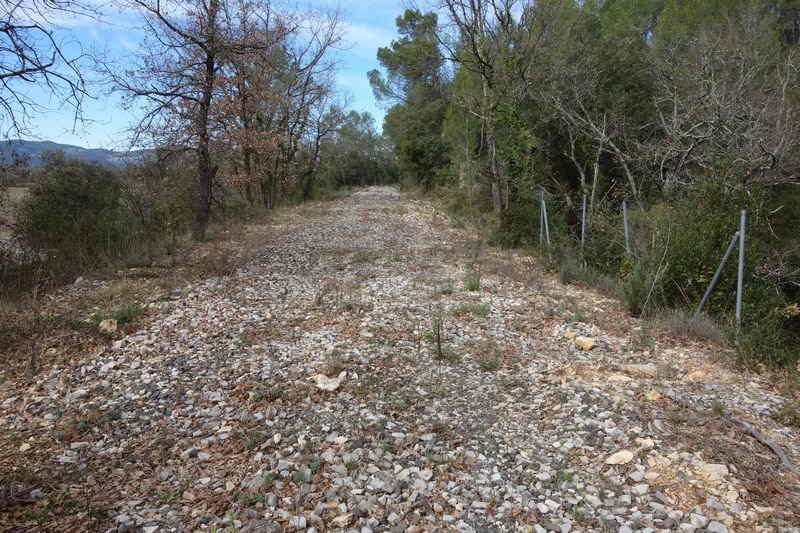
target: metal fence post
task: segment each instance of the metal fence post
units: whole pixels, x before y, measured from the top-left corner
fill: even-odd
[[[543,202],[543,191],[542,192],[542,196],[540,199],[540,205],[539,209],[540,213],[539,220],[539,243],[541,249],[544,244],[544,233],[545,235],[544,223],[545,217],[543,207],[544,203]]]
[[[739,242],[739,258],[737,282],[736,313],[736,318],[737,328],[736,335],[738,344],[741,329],[742,313],[742,304],[745,254],[745,239],[746,217],[746,210],[742,208],[740,219]]]
[[[546,242],[549,249],[551,243],[550,239],[549,226],[546,204],[544,194],[544,189],[541,189],[541,209],[543,220],[543,224]]]
[[[694,315],[698,315],[702,310],[718,281],[724,267],[739,237],[739,232],[736,232],[733,236],[723,256],[721,261],[716,270],[709,285],[706,290],[699,304],[694,313]]]

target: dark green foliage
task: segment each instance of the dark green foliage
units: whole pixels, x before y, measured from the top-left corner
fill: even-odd
[[[398,181],[398,173],[395,157],[388,146],[387,139],[376,131],[373,117],[368,113],[358,113],[353,111],[345,116],[334,136],[323,144],[321,151],[321,159],[315,183],[318,189],[332,190],[343,187],[393,183]],[[304,199],[314,196],[307,193]]]
[[[58,154],[50,159],[19,210],[15,228],[20,241],[54,272],[73,272],[110,264],[147,261],[155,254],[174,251],[179,238],[186,233],[192,216],[193,180],[180,170],[181,163],[152,162],[118,171],[88,163],[68,160]]]
[[[29,197],[21,204],[17,220],[17,230],[26,245],[63,263],[75,266],[88,266],[98,264],[102,261],[119,257],[126,252],[129,238],[130,219],[124,208],[121,197],[122,190],[120,180],[114,171],[96,165],[54,158],[49,161],[40,180],[31,188]]]
[[[791,369],[796,369],[800,358],[800,351],[798,347],[800,336],[786,330],[779,309],[768,310],[764,307],[748,308],[748,312],[741,331],[736,348],[740,363],[746,366],[756,366],[760,364]],[[736,334],[732,330],[731,337]]]
[[[654,285],[659,282],[655,268],[643,261],[638,261],[634,263],[631,271],[624,280],[622,287],[622,298],[626,309],[634,316],[641,316],[653,297]]]
[[[534,245],[538,245],[539,225],[539,207],[537,202],[516,202],[503,212],[503,216],[498,227],[490,239],[491,243],[504,248],[511,248]],[[551,239],[553,237],[551,228]]]
[[[392,142],[402,178],[429,190],[436,184],[437,171],[446,166],[449,160],[446,144],[442,138],[440,126],[444,116],[444,102],[434,100],[427,102],[421,97],[415,98],[416,105],[398,104],[391,108],[385,117],[384,130]]]
[[[174,252],[181,237],[186,234],[193,217],[197,191],[196,177],[186,170],[192,168],[183,155],[162,152],[152,160],[126,168],[124,172],[124,189],[123,200],[127,210],[131,213],[136,223],[128,230],[136,234],[136,247],[140,250],[130,250],[150,256],[166,252],[170,254]]]
[[[398,21],[399,39],[378,53],[387,75],[369,74],[376,95],[395,104],[387,114],[384,131],[394,146],[402,181],[438,190],[446,196],[449,214],[459,223],[474,223],[491,243],[504,247],[526,246],[540,252],[541,264],[558,270],[564,283],[585,283],[619,296],[632,315],[649,315],[676,308],[674,328],[692,336],[720,339],[708,322],[683,317],[697,306],[738,224],[740,209],[748,211],[743,330],[739,345],[740,356],[758,364],[790,366],[796,361],[789,353],[800,332],[800,290],[800,194],[798,190],[800,139],[795,119],[800,110],[800,83],[794,26],[789,3],[746,0],[687,2],[680,0],[611,0],[603,2],[525,2],[524,16],[512,21],[492,18],[470,4],[447,21],[460,29],[459,41],[435,40],[436,16],[408,10]],[[733,253],[705,309],[711,320],[728,321],[735,310],[737,253]],[[539,188],[546,189],[551,248],[539,248]],[[629,207],[632,253],[626,252],[621,207],[623,199]],[[580,246],[582,196],[589,198],[587,240]],[[442,49],[454,66],[452,73],[441,68]]]
[[[437,17],[435,13],[422,14],[419,10],[407,9],[401,17],[397,17],[396,24],[401,38],[392,42],[390,47],[380,48],[376,56],[388,75],[384,78],[376,69],[367,74],[377,99],[395,103],[385,116],[384,133],[390,140],[393,146],[401,179],[431,189],[435,183],[439,170],[447,165],[449,158],[446,144],[442,138],[442,128],[447,104],[445,96],[445,82],[442,70],[444,59],[439,49],[436,33]]]

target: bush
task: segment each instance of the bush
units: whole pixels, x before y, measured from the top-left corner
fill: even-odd
[[[537,203],[526,204],[521,201],[510,206],[504,213],[496,230],[490,238],[490,242],[503,248],[514,248],[526,245],[538,244],[539,226],[539,208]],[[551,227],[551,240],[554,235]]]
[[[186,233],[192,218],[193,183],[177,162],[167,165],[157,161],[130,167],[121,171],[83,162],[67,160],[58,155],[51,157],[18,210],[15,231],[20,243],[38,255],[54,273],[74,272],[121,262],[146,263],[155,255],[174,252],[179,238]]]
[[[769,366],[796,370],[800,357],[800,350],[797,349],[800,338],[785,329],[782,318],[777,312],[758,308],[749,310],[751,314],[743,321],[742,328],[736,348],[739,361],[743,365],[751,367],[760,364]]]
[[[481,287],[481,274],[479,270],[473,268],[469,268],[465,274],[464,279],[464,286],[465,290],[472,292],[479,291]]]
[[[586,282],[587,278],[587,268],[576,258],[574,254],[568,252],[563,254],[563,256],[560,260],[559,265],[559,275],[560,281],[564,284],[571,284],[575,282]]]
[[[777,276],[774,259],[786,245],[786,240],[778,238],[770,227],[768,216],[774,209],[773,204],[786,205],[785,200],[752,185],[746,196],[740,197],[736,191],[712,183],[703,185],[679,198],[672,198],[642,211],[631,213],[635,258],[623,258],[618,269],[624,280],[623,302],[632,314],[637,315],[645,311],[644,305],[668,308],[695,308],[710,282],[723,254],[739,224],[740,208],[745,207],[748,213],[746,243],[742,330],[737,349],[740,360],[749,364],[794,368],[800,355],[794,354],[798,335],[790,330],[793,316],[781,315],[782,310],[790,309],[792,284],[790,278]],[[729,317],[734,313],[737,284],[737,252],[735,248],[704,310],[714,317]],[[688,327],[704,327],[699,324],[684,324]]]
[[[34,250],[44,254],[66,268],[83,267],[96,265],[102,261],[121,256],[127,251],[130,234],[130,219],[121,201],[121,184],[115,171],[97,165],[59,159],[51,159],[45,168],[42,177],[33,186],[27,199],[22,202],[17,216],[16,231],[22,242]]]
[[[499,224],[491,237],[490,242],[504,248],[513,248],[527,246],[538,246],[540,231],[540,201],[538,195],[533,196],[525,194],[514,200],[504,212]],[[548,200],[547,211],[551,248],[556,249],[564,245],[570,244],[566,224],[566,218],[559,205],[552,200]]]
[[[197,193],[197,184],[193,175],[185,170],[189,165],[178,156],[168,157],[162,153],[160,159],[127,168],[125,172],[123,192],[123,204],[135,220],[136,243],[138,249],[135,253],[150,255],[157,255],[164,252],[171,255],[177,247],[179,239],[188,232],[193,216],[193,208]],[[246,213],[248,209],[240,208],[237,213]]]

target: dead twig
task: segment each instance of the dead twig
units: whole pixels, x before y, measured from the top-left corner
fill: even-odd
[[[785,453],[779,446],[771,441],[762,433],[756,429],[749,423],[739,420],[731,416],[725,416],[725,419],[731,424],[739,427],[767,448],[780,459],[781,464],[785,469],[794,473],[800,473],[800,469],[794,466]]]

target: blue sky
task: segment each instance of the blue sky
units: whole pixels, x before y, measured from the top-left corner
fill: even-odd
[[[341,50],[334,51],[339,67],[337,84],[340,91],[350,96],[351,108],[358,111],[368,111],[375,117],[377,128],[381,127],[385,109],[375,101],[366,76],[367,71],[379,67],[376,58],[377,47],[388,45],[396,36],[395,18],[403,12],[402,0],[373,0],[369,2],[341,2],[337,4],[334,0],[312,0],[311,5],[324,9],[339,5],[343,13],[344,42]],[[88,122],[73,129],[73,115],[68,108],[59,109],[57,102],[51,102],[45,93],[34,92],[30,95],[49,110],[34,117],[30,122],[32,135],[26,138],[44,140],[92,148],[124,148],[126,144],[126,127],[135,119],[133,115],[120,109],[117,96],[105,96],[98,86],[95,98],[84,103],[84,114]],[[136,28],[138,20],[135,15],[108,11],[103,18],[104,22],[89,20],[63,20],[57,34],[65,43],[78,42],[85,50],[94,47],[107,50],[112,56],[123,57],[134,52],[138,45],[140,35]]]

